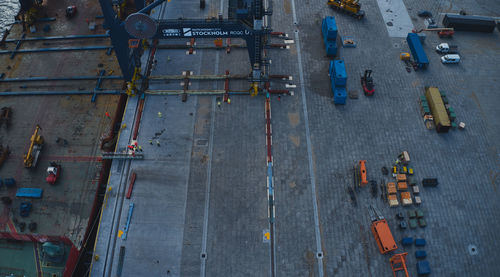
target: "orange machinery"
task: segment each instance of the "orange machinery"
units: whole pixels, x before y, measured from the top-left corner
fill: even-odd
[[[360,160],[359,163],[360,175],[361,181],[361,185],[363,186],[367,184],[368,184],[367,178],[366,165],[365,166],[366,160]]]
[[[408,253],[404,252],[406,253],[401,253],[393,255],[389,260],[391,264],[391,266],[393,273],[394,277],[397,277],[397,272],[400,271],[404,271],[405,277],[409,277],[409,274],[406,265],[406,257]]]
[[[370,206],[370,217],[372,222],[371,229],[381,253],[385,254],[397,249],[397,246],[389,227],[387,222],[383,216],[372,206]]]

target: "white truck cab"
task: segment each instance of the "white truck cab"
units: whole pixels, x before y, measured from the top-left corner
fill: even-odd
[[[458,63],[460,62],[460,56],[457,54],[448,54],[441,57],[441,60],[443,64]]]

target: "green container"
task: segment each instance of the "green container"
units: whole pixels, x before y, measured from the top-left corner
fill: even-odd
[[[409,220],[409,226],[412,230],[413,229],[417,228],[418,224],[418,222],[416,218],[413,218]]]
[[[416,216],[416,211],[414,210],[408,210],[408,217],[411,218],[415,218]]]
[[[423,228],[427,226],[426,222],[424,218],[420,218],[419,220],[418,218],[418,225]]]
[[[416,211],[416,216],[417,218],[421,218],[424,217],[424,212],[422,210],[418,209]]]

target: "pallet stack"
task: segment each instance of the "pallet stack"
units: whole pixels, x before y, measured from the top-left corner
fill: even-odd
[[[326,52],[327,56],[334,57],[336,56],[337,52],[337,44],[336,46],[337,32],[338,32],[336,23],[335,18],[331,16],[326,16],[322,21],[322,34]]]

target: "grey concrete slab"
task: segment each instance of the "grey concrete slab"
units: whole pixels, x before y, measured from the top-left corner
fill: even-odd
[[[207,254],[207,276],[267,276],[270,271],[269,243],[262,243],[262,230],[269,228],[267,207],[266,168],[264,105],[257,99],[242,97],[233,97],[231,104],[225,104],[216,114],[215,122],[214,155],[212,163],[212,186],[209,219]]]
[[[377,3],[385,23],[389,36],[390,37],[396,37],[405,38],[409,32],[411,32],[414,28],[411,20],[403,0],[378,0]]]

